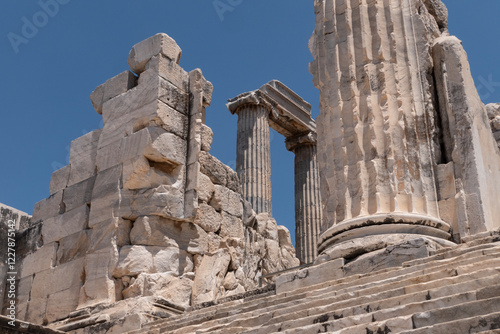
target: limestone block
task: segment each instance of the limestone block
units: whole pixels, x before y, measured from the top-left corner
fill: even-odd
[[[451,163],[437,165],[437,171],[438,191],[440,199],[445,200],[449,198],[455,197],[456,193],[455,181],[454,170],[454,166],[453,162],[449,162]]]
[[[255,223],[256,214],[252,207],[252,204],[246,200],[243,200],[243,215],[242,220],[245,226],[253,227],[254,221]]]
[[[280,275],[276,279],[276,294],[280,294],[286,292],[296,290],[300,288],[306,287],[329,280],[335,280],[343,277],[343,273],[344,259],[336,259],[322,264],[307,268],[301,269]]]
[[[97,173],[115,166],[121,163],[122,161],[121,145],[122,141],[118,140],[114,141],[107,145],[102,147],[98,147],[96,158],[96,165]]]
[[[205,302],[211,301],[216,299],[218,290],[218,287],[222,286],[223,281],[227,272],[230,259],[229,251],[225,249],[221,249],[213,254],[208,254],[204,256],[199,268],[197,269],[195,279],[193,285],[192,304],[195,305]]]
[[[123,246],[120,251],[120,255],[117,266],[113,273],[113,277],[120,278],[124,276],[136,276],[142,273],[149,273],[153,272],[154,265],[153,262],[153,255],[146,246]]]
[[[184,183],[185,173],[185,167],[183,166],[171,169],[172,166],[168,164],[152,162],[141,156],[135,159],[128,160],[123,163],[123,188],[132,190],[137,189],[154,188],[163,185],[179,186]]]
[[[119,257],[119,253],[116,247],[112,246],[112,247],[105,248],[95,251],[91,253],[87,253],[84,260],[85,270],[85,275],[86,283],[93,280],[97,280],[101,278],[111,278],[113,272],[114,272],[118,262]],[[86,292],[91,292],[90,285],[87,285]]]
[[[126,92],[130,89],[134,87],[137,81],[137,77],[133,73],[129,71],[125,71],[112,78],[108,80],[103,84],[99,86],[91,93],[90,98],[93,105],[98,114],[102,114],[102,107],[103,103],[121,94]]]
[[[209,203],[215,191],[215,189],[214,185],[208,176],[202,173],[199,173],[198,178],[198,197],[200,201],[207,203]]]
[[[154,272],[163,273],[169,272],[179,276],[182,276],[184,273],[191,272],[194,268],[193,260],[191,255],[185,251],[180,249],[176,247],[169,247],[165,248],[161,247],[148,247],[148,251],[149,249],[153,255]]]
[[[209,253],[213,253],[219,250],[221,247],[222,238],[217,234],[213,232],[209,232],[211,233],[208,233],[206,238],[207,242],[207,248]]]
[[[439,201],[439,211],[441,219],[447,223],[452,227],[454,234],[459,233],[460,228],[458,222],[457,205],[455,197]]]
[[[268,213],[261,213],[257,215],[256,216],[256,228],[257,232],[263,236],[265,238],[266,238],[278,241],[278,227],[276,222],[274,219],[270,218]]]
[[[95,174],[96,168],[96,163],[97,147],[102,130],[98,129],[76,139],[71,142],[70,157],[70,163],[71,167],[68,185],[72,185],[81,181],[89,178]]]
[[[138,74],[144,71],[146,65],[150,59],[159,54],[161,54],[178,64],[181,56],[181,49],[173,39],[164,33],[159,33],[134,45],[130,52],[128,62],[132,71]]]
[[[17,285],[17,301],[20,303],[27,303],[30,297],[30,295],[33,283],[33,276],[31,275],[20,279]]]
[[[184,219],[184,195],[182,191],[176,187],[167,185],[162,185],[155,188],[139,190],[130,201],[130,208],[134,216],[141,216],[154,215],[167,218]]]
[[[70,165],[67,165],[53,172],[51,177],[50,186],[50,193],[51,195],[56,193],[59,191],[64,189],[67,185],[69,180],[70,170]]]
[[[173,61],[162,54],[152,57],[151,60],[146,64],[145,69],[146,71],[150,70],[154,72],[177,87],[187,92],[189,91],[189,75],[183,68],[179,66],[177,62]]]
[[[63,238],[59,240],[59,246],[57,250],[57,265],[63,264],[71,261],[75,259],[83,257],[89,249],[90,243],[91,230],[84,230]]]
[[[345,275],[363,274],[387,268],[396,267],[402,265],[402,263],[415,259],[428,257],[436,252],[441,247],[432,240],[427,238],[422,237],[420,238],[415,238],[398,245],[392,245],[380,250],[359,256],[355,261],[350,262],[344,266]]]
[[[135,221],[130,234],[130,239],[132,244],[137,245],[159,246],[166,247],[177,247],[192,254],[202,254],[208,249],[207,240],[207,233],[200,227],[195,224],[188,222],[175,221],[156,216],[148,216],[144,217],[140,217]]]
[[[183,138],[187,138],[187,113],[189,101],[189,96],[181,90],[176,87],[156,74],[148,71],[142,74],[138,86],[119,96],[107,102],[103,106],[103,115],[104,125],[101,138],[99,140],[99,148],[106,146],[147,126],[162,126],[166,130],[176,134]]]
[[[240,194],[242,194],[242,187],[237,173],[228,166],[225,165],[226,170],[227,174],[227,182],[226,186],[231,190]]]
[[[46,317],[45,317],[47,302],[47,297],[40,298],[38,297],[32,297],[29,303],[29,307],[27,311],[25,320],[32,323],[37,324],[41,324],[46,323]]]
[[[266,239],[265,242],[266,253],[263,259],[263,275],[283,270],[284,268],[281,263],[281,252],[278,241],[269,239]]]
[[[219,185],[225,186],[227,183],[227,170],[224,164],[222,164],[219,160],[212,156],[207,152],[201,151],[199,157],[200,166],[201,172],[208,176],[214,184]]]
[[[231,290],[235,289],[238,285],[235,275],[233,271],[230,272],[229,271],[224,279],[223,285],[226,290]]]
[[[77,208],[58,216],[45,220],[42,227],[42,236],[45,244],[60,240],[65,237],[86,229],[88,225],[89,217],[89,208],[87,205],[83,205]]]
[[[220,248],[227,248],[229,252],[231,259],[229,270],[238,270],[243,264],[245,260],[252,257],[252,251],[251,247],[245,248],[243,241],[245,239],[233,238],[226,238]],[[238,278],[241,280],[244,278]]]
[[[132,228],[132,222],[121,218],[112,218],[108,220],[92,226],[91,235],[89,236],[90,242],[88,250],[92,252],[111,247],[115,245],[119,247],[130,244],[130,232]]]
[[[220,229],[221,225],[222,218],[220,214],[211,206],[202,202],[199,206],[196,217],[194,223],[198,225],[203,228],[207,232],[216,232]]]
[[[175,305],[185,308],[190,306],[193,281],[189,279],[181,277],[177,277],[168,273],[156,273],[154,274],[140,274],[132,285],[122,292],[125,298],[131,298],[141,296],[151,296],[160,297]]]
[[[35,274],[31,292],[31,298],[45,298],[57,292],[73,289],[79,290],[83,283],[84,271],[84,260],[82,258],[60,265],[55,268],[46,270]]]
[[[243,207],[241,195],[225,187],[219,185],[215,185],[215,190],[214,195],[210,203],[216,210],[222,210],[236,217],[241,218],[243,214]]]
[[[293,245],[291,239],[289,230],[284,226],[278,224],[277,228],[278,238],[280,247],[284,248],[293,249]]]
[[[201,150],[206,152],[210,151],[213,140],[213,132],[211,128],[204,124],[202,124],[201,127]]]
[[[76,208],[86,204],[90,204],[92,196],[92,193],[96,177],[94,176],[89,178],[78,183],[72,185],[63,190],[63,202],[65,206],[65,211],[70,211]]]
[[[50,269],[55,265],[56,261],[56,254],[58,247],[57,243],[53,242],[53,243],[46,244],[35,252],[28,255],[24,258],[22,264],[22,268],[20,272],[20,277],[23,278]]]
[[[232,290],[225,292],[227,293],[223,296],[226,297],[230,297],[230,296],[242,294],[246,292],[245,288],[240,284],[237,284],[236,288]]]
[[[102,277],[94,279],[87,279],[80,291],[79,297],[78,310],[86,307],[91,307],[99,304],[108,303],[114,303],[116,300],[116,289],[114,281],[108,277]]]
[[[46,317],[49,323],[66,318],[71,313],[77,309],[79,300],[79,295],[80,289],[76,288],[71,288],[66,290],[62,291],[49,295],[46,308]]]
[[[144,155],[145,157],[152,161],[168,163],[177,166],[185,163],[187,154],[187,144],[185,140],[171,133],[166,132],[155,127],[148,128],[152,140],[152,144],[145,148]]]
[[[60,191],[54,194],[53,194],[47,198],[40,201],[36,203],[33,210],[32,221],[35,222],[57,216],[64,211],[62,204],[63,191]]]
[[[223,211],[221,213],[222,217],[222,221],[219,235],[223,238],[229,237],[230,238],[235,238],[244,239],[244,226],[242,220]]]

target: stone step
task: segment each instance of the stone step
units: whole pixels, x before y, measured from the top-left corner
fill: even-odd
[[[158,325],[161,328],[168,328],[173,329],[198,323],[226,317],[232,314],[249,312],[256,309],[265,309],[267,305],[276,305],[281,308],[283,301],[276,297],[284,298],[288,300],[295,300],[305,298],[311,299],[318,295],[323,297],[330,292],[320,289],[304,294],[285,294],[285,296],[267,297],[262,300],[256,300],[252,301],[251,305],[244,304],[240,301],[229,303],[232,305],[225,305],[219,308],[215,307],[195,311],[190,314],[186,320],[186,314],[178,321],[175,320],[181,317],[175,317],[168,321],[159,322]],[[458,263],[447,262],[448,266],[454,266],[458,264],[473,262],[472,267],[468,266],[456,267],[461,272],[466,272],[477,268],[478,264],[484,264],[488,267],[492,267],[491,259],[485,263],[481,258],[485,255],[476,256],[480,254],[474,253],[475,257],[466,257],[458,259]],[[358,282],[349,282],[344,284],[347,287],[351,286],[351,290],[358,290],[358,294],[365,297],[370,290],[363,289],[359,286],[353,285]],[[411,279],[408,281],[401,282],[401,277],[396,276],[391,281],[399,281],[400,285],[410,287]],[[448,275],[440,276],[443,272],[442,269],[436,277],[436,274],[434,279],[438,279],[455,275],[454,273],[448,273]],[[392,282],[381,284],[381,281],[375,282],[383,288],[387,285],[393,286]],[[419,276],[411,278],[418,282],[422,282],[421,278]],[[422,272],[432,271],[432,268],[425,268]],[[433,267],[443,269],[442,264]],[[170,328],[167,324],[176,321]],[[331,284],[329,288],[333,287],[337,288],[339,287]],[[399,271],[393,271],[395,275]],[[149,328],[153,328],[156,325],[153,325]],[[336,289],[332,289],[334,294]],[[240,312],[235,312],[236,308]],[[411,276],[409,273],[405,276]],[[494,264],[498,266],[498,262]],[[488,254],[490,257],[492,254]],[[353,291],[347,291],[348,293]]]
[[[321,307],[313,307],[309,308],[308,305],[303,304],[303,310],[295,312],[290,312],[285,315],[277,316],[274,313],[271,320],[264,324],[261,319],[256,318],[252,320],[259,324],[256,329],[244,331],[245,334],[265,334],[273,332],[280,332],[310,325],[316,325],[315,329],[320,330],[325,322],[332,320],[332,326],[331,330],[339,330],[350,326],[385,320],[395,317],[412,314],[416,312],[460,304],[478,299],[475,291],[456,294],[451,296],[447,295],[439,298],[434,297],[441,293],[438,288],[427,292],[423,292],[410,295],[405,295],[380,301],[376,304],[368,303],[351,308],[343,309],[334,304],[328,305]],[[489,290],[494,291],[499,281],[500,275],[485,279],[478,283],[474,284],[469,287],[488,287]],[[233,328],[233,323],[227,325],[228,330],[212,331],[210,332],[220,334],[231,333],[231,328]],[[463,282],[460,287],[456,287],[456,290],[467,289]],[[484,298],[485,296],[484,292],[480,289],[479,297]],[[241,320],[238,325],[242,326]],[[309,331],[311,327],[307,327]]]
[[[455,319],[451,321],[440,323],[430,326],[406,331],[405,334],[446,334],[469,333],[480,333],[484,334],[495,333],[500,333],[500,312],[494,312],[488,314],[462,319]]]
[[[497,314],[500,310],[500,297],[486,299],[469,302],[449,307],[435,309],[411,315],[401,316],[382,321],[362,324],[341,329],[333,332],[337,334],[365,334],[370,332],[377,333],[416,333],[420,334],[427,333],[439,334],[478,333],[485,329],[491,329],[483,326],[479,319],[491,313]],[[288,334],[293,333],[312,333],[320,326],[310,326],[290,331],[284,331]],[[468,325],[477,323],[479,326],[477,331],[470,331]],[[334,325],[327,322],[320,325],[327,329],[322,332],[330,331],[328,327]],[[493,324],[498,320],[500,324],[500,318],[493,317],[486,322]],[[465,319],[469,320],[458,325],[458,323]]]
[[[402,283],[404,288],[385,291],[385,287],[380,293],[371,296],[363,291],[359,291],[360,298],[351,298],[349,294],[345,295],[326,297],[315,300],[308,300],[302,303],[279,304],[267,308],[263,308],[258,312],[254,312],[247,314],[240,314],[226,318],[208,321],[201,324],[193,324],[182,328],[172,333],[189,333],[195,330],[208,330],[212,331],[221,326],[240,327],[244,325],[252,327],[255,323],[268,325],[280,322],[299,319],[311,315],[309,320],[313,322],[330,310],[337,310],[329,316],[331,318],[362,314],[367,307],[374,310],[393,307],[403,303],[424,301],[428,298],[438,298],[462,291],[472,291],[486,285],[495,285],[499,281],[500,275],[498,270],[489,269],[472,274],[468,274],[461,277],[452,277],[448,279],[436,279],[433,286],[434,290],[427,290],[428,286],[418,283],[406,286]],[[486,278],[487,273],[497,273],[491,277]],[[411,295],[404,295],[407,291],[413,291]],[[417,293],[418,287],[421,287],[422,292]],[[171,326],[163,329],[174,330]],[[417,278],[417,282],[423,279]]]

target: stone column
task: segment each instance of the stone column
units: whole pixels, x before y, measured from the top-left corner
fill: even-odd
[[[315,59],[310,68],[316,86],[320,91],[320,115],[317,120],[318,128],[318,157],[326,231],[322,231],[319,252],[355,238],[376,235],[386,243],[389,236],[415,234],[450,239],[450,226],[440,218],[435,173],[435,167],[441,158],[438,125],[433,99],[432,61],[428,52],[433,38],[442,34],[444,18],[438,17],[440,11],[434,7],[440,1],[423,3],[412,0],[363,0],[341,1],[317,0],[315,4],[316,28],[310,43],[312,53]]]
[[[317,143],[315,134],[310,133],[303,136],[291,138],[287,138],[286,143],[287,149],[295,153],[295,212],[296,230],[295,234],[296,246],[296,256],[304,263],[310,263],[314,261],[317,256],[317,245],[322,217],[319,178],[317,162]]]
[[[238,115],[237,138],[237,155],[236,170],[242,185],[242,190],[244,198],[252,204],[254,210],[258,213],[268,212],[272,216],[272,208],[271,201],[272,197],[271,186],[271,168],[270,149],[269,118],[270,106],[262,98],[259,94],[252,92],[253,93],[244,94],[230,101],[233,106],[229,109]]]

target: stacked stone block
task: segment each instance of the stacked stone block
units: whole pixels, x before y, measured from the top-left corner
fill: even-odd
[[[19,319],[69,330],[93,326],[93,331],[107,325],[121,331],[162,316],[188,309],[193,305],[244,292],[257,286],[262,275],[298,265],[288,231],[266,215],[256,215],[250,204],[242,199],[240,182],[236,173],[209,154],[213,133],[204,123],[205,109],[210,103],[213,88],[198,69],[188,73],[179,66],[181,51],[173,39],[164,34],[158,34],[134,46],[129,56],[130,71],[123,72],[97,88],[91,95],[92,104],[103,119],[103,127],[74,140],[71,144],[70,164],[53,173],[50,185],[51,196],[35,205],[32,221],[41,223],[41,242],[23,261],[19,284],[19,305],[23,306]],[[133,315],[135,320],[126,320]]]
[[[493,104],[488,104],[486,107],[488,115],[490,122],[492,132],[497,143],[499,148],[500,148],[500,104],[498,103],[491,103]]]

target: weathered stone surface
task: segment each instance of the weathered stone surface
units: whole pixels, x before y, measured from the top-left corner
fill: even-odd
[[[61,265],[55,268],[46,270],[35,274],[31,292],[31,298],[45,298],[55,293],[71,289],[79,290],[83,283],[84,271],[84,259],[78,259]]]
[[[286,227],[278,224],[277,228],[278,238],[280,247],[289,249],[293,250],[293,245],[291,240],[290,233]]]
[[[97,129],[76,139],[71,142],[70,156],[69,160],[71,165],[70,170],[70,174],[68,182],[68,185],[72,185],[93,176],[96,171],[96,160],[98,143],[102,130]]]
[[[86,204],[90,204],[92,196],[92,193],[96,177],[94,176],[87,179],[68,187],[64,189],[63,194],[63,201],[66,213],[67,212]]]
[[[121,218],[113,218],[94,225],[92,227],[90,238],[90,244],[87,249],[92,252],[100,250],[104,248],[115,247],[113,246],[121,247],[125,245],[130,245],[130,234],[132,227],[132,222]]]
[[[102,105],[109,100],[121,94],[134,87],[137,81],[137,77],[129,71],[125,71],[112,78],[108,80],[103,84],[99,86],[91,93],[90,98],[93,105],[98,114],[102,114]]]
[[[213,133],[212,129],[204,124],[202,124],[201,129],[201,150],[206,152],[210,151],[213,140]]]
[[[199,206],[196,218],[195,217],[194,223],[198,225],[203,228],[207,232],[216,232],[220,230],[222,219],[221,214],[216,211],[213,207],[207,204],[201,203]]]
[[[159,33],[135,45],[130,52],[128,62],[131,70],[138,74],[143,72],[148,61],[156,55],[161,54],[178,64],[181,56],[181,49],[173,39],[166,34],[162,33]]]
[[[226,186],[227,182],[227,171],[224,164],[223,164],[217,159],[206,152],[202,151],[199,156],[199,160],[200,164],[201,172],[208,176],[215,185],[219,185]]]
[[[219,236],[220,235],[223,238],[240,238],[240,239],[244,238],[244,226],[242,220],[223,211],[221,212],[222,218]]]
[[[120,278],[124,276],[136,276],[142,273],[148,273],[152,272],[154,266],[153,259],[153,255],[146,246],[123,246],[120,251],[120,255],[117,266],[113,273],[114,277]]]
[[[189,91],[189,75],[183,68],[179,66],[177,62],[170,59],[162,54],[153,57],[146,65],[145,70],[150,70],[158,74],[163,78],[167,80],[173,84],[177,87],[185,91]]]
[[[199,267],[194,274],[196,274],[192,289],[192,304],[194,305],[209,301],[215,300],[218,292],[217,287],[221,286],[227,271],[230,260],[231,259],[228,250],[222,249],[213,254],[206,254],[203,259]]]
[[[214,185],[208,176],[202,173],[199,173],[198,178],[198,199],[203,202],[208,203],[209,203],[215,191],[215,189]]]
[[[55,265],[56,261],[56,253],[58,250],[58,244],[54,242],[52,243],[46,244],[35,252],[25,257],[22,264],[22,268],[20,274],[20,278],[23,278],[50,269]]]
[[[178,222],[155,216],[140,217],[135,221],[130,235],[131,243],[135,245],[161,246],[166,247],[177,247],[192,254],[203,253],[207,250],[206,237],[206,232],[200,227],[195,224],[187,222]]]
[[[53,172],[51,177],[50,186],[50,193],[51,195],[56,193],[59,191],[64,189],[67,185],[69,180],[70,170],[71,165],[67,165]]]
[[[89,208],[86,204],[63,214],[45,220],[42,227],[42,236],[45,244],[60,240],[63,238],[86,229],[88,227],[89,215]]]
[[[57,216],[64,211],[64,207],[62,205],[63,193],[64,192],[60,191],[47,198],[42,200],[35,204],[33,211],[32,221],[35,222]]]
[[[134,217],[152,215],[168,218],[184,219],[184,201],[182,189],[175,186],[165,185],[161,185],[157,187],[149,189],[142,189],[137,191],[130,200],[130,208]]]
[[[47,304],[46,309],[46,318],[49,323],[68,317],[70,313],[74,312],[78,306],[80,289],[71,288],[57,292],[48,296]]]
[[[168,273],[158,273],[154,274],[143,274],[139,275],[133,284],[125,290],[123,292],[125,298],[130,298],[138,296],[151,296],[160,297],[175,305],[183,308],[187,308],[190,306],[193,281],[189,279],[181,277],[177,277]]]
[[[243,207],[242,202],[241,195],[225,187],[219,185],[215,185],[215,190],[214,195],[210,203],[216,210],[221,210],[239,218],[241,218],[243,214]]]
[[[63,238],[58,241],[59,245],[57,251],[57,265],[63,264],[65,263],[84,256],[89,249],[90,244],[91,230],[83,230]]]

